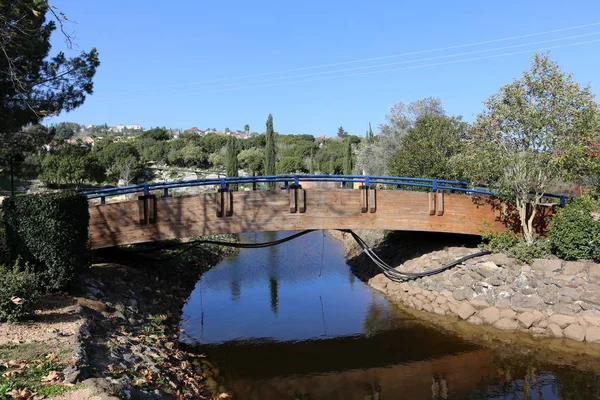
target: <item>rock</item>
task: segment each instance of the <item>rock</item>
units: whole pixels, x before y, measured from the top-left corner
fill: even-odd
[[[416,299],[415,300],[414,298],[413,303],[414,308],[420,311],[423,309],[423,304],[422,300]]]
[[[493,324],[500,319],[500,311],[498,308],[494,307],[489,307],[480,311],[478,315],[485,323],[489,324]]]
[[[467,323],[468,322],[474,325],[482,325],[484,321],[482,319],[477,316],[474,315],[467,319]]]
[[[567,338],[581,342],[584,340],[585,336],[585,329],[579,325],[577,324],[572,324],[568,326],[563,330],[563,333]]]
[[[481,295],[476,296],[470,300],[471,307],[472,306],[476,309],[481,310],[485,308],[489,307],[489,304],[485,297]]]
[[[376,276],[369,281],[370,286],[376,290],[383,292],[385,292],[386,288],[387,288],[390,281],[382,274]]]
[[[546,319],[541,319],[537,324],[538,327],[542,328],[546,328],[548,327],[549,323]]]
[[[500,313],[500,318],[508,318],[513,319],[515,318],[517,314],[514,310],[510,309],[503,309]]]
[[[536,291],[532,286],[526,285],[521,289],[521,293],[524,295],[531,295],[537,292]]]
[[[537,271],[537,272],[546,277],[553,277],[556,273],[560,273],[561,271],[562,264],[561,260],[553,259],[552,260],[546,259],[535,259],[531,266],[533,270]]]
[[[123,313],[117,310],[112,315],[113,318],[119,319],[126,320],[126,318]]]
[[[562,269],[562,273],[566,275],[576,275],[579,273],[583,272],[587,272],[588,267],[587,263],[579,261],[566,261],[563,266]]]
[[[423,310],[428,311],[426,312],[431,312],[433,311],[433,307],[428,303],[424,303],[423,306]]]
[[[446,314],[444,310],[442,308],[438,307],[434,307],[433,310],[433,312],[439,315],[444,315]]]
[[[581,307],[577,304],[566,304],[562,302],[561,303],[553,305],[552,308],[555,313],[567,315],[574,315],[580,311]]]
[[[593,343],[600,343],[600,327],[594,326],[589,326],[585,328],[585,341]]]
[[[411,288],[411,287],[407,282],[403,282],[399,284],[399,287],[402,291],[406,292],[410,292]]]
[[[497,253],[488,256],[488,260],[492,262],[497,265],[502,266],[509,268],[513,266],[515,262],[515,260],[502,253]]]
[[[579,300],[581,295],[576,289],[569,287],[565,287],[559,290],[559,294],[562,296],[568,297],[572,300],[575,301]]]
[[[600,305],[600,292],[585,292],[581,295],[580,299],[585,302],[590,303],[596,305]]]
[[[520,314],[517,318],[517,319],[523,326],[523,327],[527,329],[533,325],[533,324],[541,319],[541,316],[537,316],[532,312],[525,312]]]
[[[547,331],[545,328],[537,327],[532,327],[528,329],[532,332],[532,334],[535,336],[541,336],[539,335],[547,336]]]
[[[494,286],[500,286],[504,284],[504,280],[503,280],[496,276],[492,276],[486,280],[487,283]]]
[[[461,276],[460,280],[462,284],[468,287],[469,286],[474,282],[474,279],[469,275],[466,274]]]
[[[507,318],[502,318],[495,322],[494,325],[495,327],[500,329],[507,330],[513,330],[517,329],[518,325],[517,321],[513,319]]]
[[[464,302],[457,308],[456,312],[461,319],[466,320],[476,312],[476,309],[472,307],[470,303],[466,302]]]
[[[511,301],[511,305],[512,309],[518,312],[530,311],[531,310],[541,309],[544,303],[540,296],[536,294],[529,295],[525,295],[517,293],[512,296]]]
[[[469,287],[465,288],[462,288],[454,291],[453,294],[454,299],[459,300],[457,301],[467,300],[473,297],[474,295],[474,291]]]
[[[442,304],[446,303],[449,300],[444,296],[439,295],[435,300],[436,303],[441,305]]]
[[[568,325],[576,323],[576,321],[575,317],[567,315],[559,314],[553,314],[548,320],[550,324],[549,326],[553,324],[557,324],[560,328],[564,328]]]
[[[596,327],[600,327],[600,311],[596,310],[586,310],[581,313],[581,315],[587,323],[591,325]]]
[[[554,323],[549,323],[547,329],[547,331],[550,335],[558,338],[563,337],[562,328],[561,330],[560,326]]]
[[[495,305],[496,307],[501,308],[509,308],[511,304],[511,302],[510,298],[504,297],[500,297],[496,300]]]
[[[589,266],[588,274],[588,278],[592,283],[596,283],[600,282],[600,269],[598,265],[599,264],[593,264]]]
[[[485,261],[487,262],[480,263],[476,265],[474,271],[475,271],[485,278],[489,278],[496,275],[500,270],[500,267],[493,262],[491,261]]]

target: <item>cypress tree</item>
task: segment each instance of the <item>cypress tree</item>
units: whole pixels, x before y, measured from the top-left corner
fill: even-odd
[[[273,126],[273,119],[272,114],[269,114],[266,124],[266,137],[265,160],[265,175],[270,176],[275,175],[276,154],[275,147],[275,142]],[[272,188],[276,185],[270,183],[268,187]]]
[[[374,136],[373,131],[371,127],[371,123],[369,121],[369,129],[367,135],[367,143],[372,144],[374,140]]]
[[[227,148],[226,171],[228,177],[238,177],[238,149],[236,145],[235,137],[231,135],[228,137]],[[237,190],[237,185],[230,185],[231,190]]]
[[[344,159],[343,162],[343,171],[344,175],[351,175],[353,166],[352,163],[352,151],[351,144],[349,139],[348,137],[345,141]]]

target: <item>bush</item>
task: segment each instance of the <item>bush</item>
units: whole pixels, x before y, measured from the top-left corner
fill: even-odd
[[[493,252],[504,252],[513,257],[520,263],[528,264],[532,262],[534,258],[543,258],[551,253],[551,247],[550,243],[547,239],[541,238],[537,239],[532,245],[528,245],[521,236],[513,233],[511,228],[499,233],[494,233],[491,229],[490,225],[486,223],[482,232],[482,238],[484,242],[484,247]]]
[[[89,215],[87,199],[83,196],[72,193],[59,193],[48,195],[27,195],[8,198],[4,202],[4,220],[9,258],[13,262],[19,258],[28,264],[30,269],[39,277],[41,288],[45,290],[57,290],[65,287],[73,281],[77,274],[90,265],[90,256],[88,250],[88,231]]]
[[[22,319],[30,315],[35,311],[39,298],[39,293],[37,289],[38,282],[34,275],[29,273],[20,271],[18,261],[12,268],[0,265],[0,322],[14,322]]]
[[[592,213],[598,207],[598,203],[590,197],[584,196],[570,202],[553,217],[553,223],[550,229],[550,241],[557,256],[566,260],[589,259],[600,260],[600,222],[594,220]]]
[[[485,243],[485,247],[489,250],[493,252],[508,251],[514,247],[519,241],[519,237],[512,232],[512,230],[508,229],[499,233],[495,233],[491,228],[491,226],[488,222],[484,222],[484,227],[481,233],[483,242]]]
[[[530,264],[536,258],[543,258],[551,254],[551,247],[550,242],[546,239],[542,238],[536,240],[533,244],[529,245],[523,240],[519,240],[508,252],[510,256],[515,257],[518,262],[525,264]]]

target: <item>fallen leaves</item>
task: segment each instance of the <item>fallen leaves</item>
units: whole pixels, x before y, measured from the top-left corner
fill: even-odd
[[[36,393],[34,393],[28,389],[15,389],[5,393],[10,396],[14,399],[21,400],[28,400],[32,398],[35,394]]]

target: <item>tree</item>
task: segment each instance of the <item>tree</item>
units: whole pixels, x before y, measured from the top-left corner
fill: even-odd
[[[353,164],[352,159],[352,148],[351,141],[347,137],[345,141],[344,158],[344,166],[343,171],[344,175],[351,175],[352,173]]]
[[[345,139],[348,135],[348,131],[347,133],[341,125],[338,129],[337,134],[338,137],[342,139]]]
[[[46,116],[57,115],[63,111],[69,111],[83,104],[87,95],[93,93],[93,84],[92,80],[99,65],[98,53],[95,47],[88,52],[82,52],[77,57],[69,58],[62,52],[50,57],[50,36],[56,28],[56,21],[46,21],[47,14],[55,16],[61,27],[66,18],[63,13],[58,13],[49,5],[47,0],[14,0],[2,4],[0,12],[0,92],[2,96],[0,103],[0,149],[6,146],[6,135],[18,131],[27,124],[36,123]]]
[[[414,128],[409,128],[407,135],[401,138],[401,146],[388,161],[388,169],[392,175],[410,177],[418,177],[438,179],[455,179],[457,171],[452,161],[453,157],[461,152],[462,142],[467,137],[468,124],[462,122],[460,117],[449,117],[437,115],[424,115],[417,119]]]
[[[504,86],[485,102],[486,110],[477,117],[463,158],[471,178],[478,182],[491,184],[497,190],[510,194],[515,199],[525,242],[530,245],[534,242],[534,230],[533,223],[543,196],[559,178],[567,176],[577,170],[580,163],[575,157],[586,153],[584,149],[594,143],[600,143],[597,137],[599,116],[598,106],[593,100],[593,96],[589,87],[581,88],[572,78],[572,74],[566,74],[545,55],[536,54],[531,60],[531,68],[523,73],[522,78]]]
[[[235,136],[229,136],[227,146],[226,172],[228,177],[238,177],[238,150]],[[232,185],[232,190],[236,190],[237,185]]]
[[[269,114],[266,124],[266,137],[265,160],[265,175],[270,176],[275,175],[276,157],[275,144],[275,140],[273,126],[273,119],[272,114]],[[270,187],[274,187],[271,184]]]
[[[370,121],[369,123],[369,128],[366,134],[366,139],[368,144],[372,144],[374,141],[374,134],[371,125]]]
[[[250,127],[247,123],[244,127],[244,132],[246,136],[248,136],[250,132]]]
[[[400,102],[392,107],[388,115],[386,115],[387,123],[380,125],[380,132],[376,140],[371,143],[367,143],[358,154],[357,163],[358,168],[366,175],[384,175],[388,173],[387,166],[388,159],[401,147],[401,138],[407,134],[409,128],[413,127],[418,117],[426,115],[445,115],[445,110],[442,108],[440,99],[428,97],[408,104]]]
[[[55,130],[54,139],[61,141],[67,140],[73,137],[78,130],[80,129],[80,125],[76,123],[68,122],[61,122],[55,126]]]
[[[260,149],[256,147],[251,147],[253,148],[242,150],[238,155],[238,159],[241,165],[246,172],[254,176],[256,173],[260,173],[263,169],[264,159],[264,152]]]
[[[171,135],[170,135],[168,130],[164,128],[153,128],[144,132],[141,136],[143,138],[151,138],[157,141],[166,141],[171,139]]]

